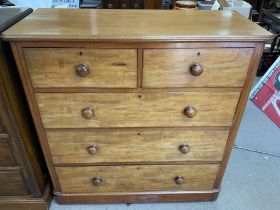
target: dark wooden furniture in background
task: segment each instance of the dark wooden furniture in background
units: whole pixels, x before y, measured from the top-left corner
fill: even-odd
[[[267,10],[263,9],[262,12],[262,18],[261,22],[264,26],[265,27],[269,30],[273,31],[275,34],[279,34],[280,32],[280,11],[274,10]]]
[[[142,0],[104,0],[102,1],[103,7],[103,8],[112,9],[143,9],[144,7],[144,1]]]
[[[48,183],[47,171],[38,140],[29,111],[16,67],[9,44],[0,40],[0,210],[44,210],[48,209],[50,202],[50,187]],[[0,8],[0,33],[7,28],[32,12],[32,9],[6,8]]]
[[[162,4],[162,0],[102,0],[102,7],[106,9],[160,9]]]
[[[162,0],[144,0],[144,8],[147,9],[160,9],[162,4]]]
[[[217,198],[222,179],[255,75],[265,42],[273,37],[270,33],[234,12],[228,11],[203,11],[193,10],[188,12],[175,10],[86,10],[40,9],[4,33],[3,38],[10,41],[28,101],[51,176],[57,201],[63,203],[157,202],[162,201],[192,201],[213,200]]]

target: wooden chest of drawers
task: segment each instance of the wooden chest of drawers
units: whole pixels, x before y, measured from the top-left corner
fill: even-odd
[[[57,200],[63,203],[89,202],[94,203],[125,202],[187,201],[212,200],[217,198],[221,182],[252,82],[263,50],[264,42],[272,38],[269,33],[235,13],[219,11],[129,11],[57,10],[41,9],[3,34],[11,43],[37,130],[52,179]]]

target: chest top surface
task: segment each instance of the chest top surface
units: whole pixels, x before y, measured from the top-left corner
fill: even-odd
[[[200,11],[156,10],[91,10],[45,9],[38,9],[32,14],[3,33],[2,37],[7,40],[23,40],[21,41],[36,40],[52,41],[59,40],[73,41],[92,40],[109,40],[150,41],[251,41],[265,41],[272,38],[272,34],[264,29],[235,12],[229,11]]]

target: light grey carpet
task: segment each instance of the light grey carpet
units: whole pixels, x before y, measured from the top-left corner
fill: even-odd
[[[217,201],[213,202],[179,203],[167,203],[145,204],[133,204],[128,206],[124,204],[108,205],[59,205],[53,200],[50,210],[280,210],[280,158],[247,151],[238,149],[234,149],[222,184],[222,190]],[[275,125],[259,110],[250,102],[248,102],[236,140],[236,145],[266,152],[280,154],[280,129]]]
[[[266,152],[278,154],[280,157],[280,129],[262,112],[250,101],[248,101],[245,111],[238,134],[236,139],[235,144],[239,146],[249,148]]]

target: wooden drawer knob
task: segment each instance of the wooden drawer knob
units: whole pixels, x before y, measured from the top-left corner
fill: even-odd
[[[102,185],[103,179],[102,177],[94,177],[93,180],[93,184],[94,186],[98,186]]]
[[[187,106],[184,110],[184,114],[189,118],[193,118],[196,114],[196,112],[197,112],[195,108],[191,106]]]
[[[203,73],[203,69],[202,65],[198,64],[195,64],[190,67],[190,71],[193,76],[198,76],[202,74]]]
[[[180,185],[184,183],[184,177],[182,176],[176,176],[175,179],[174,179],[176,184]]]
[[[87,149],[89,154],[93,155],[97,154],[97,146],[95,145],[91,145],[93,146],[88,147],[88,149]]]
[[[84,77],[88,75],[89,73],[89,69],[88,65],[84,64],[80,64],[76,65],[76,74],[81,77]]]
[[[187,144],[183,144],[179,146],[179,149],[181,153],[186,154],[190,151],[190,149],[188,145]]]
[[[82,116],[87,119],[89,119],[95,116],[94,111],[91,107],[86,107],[82,109]]]

